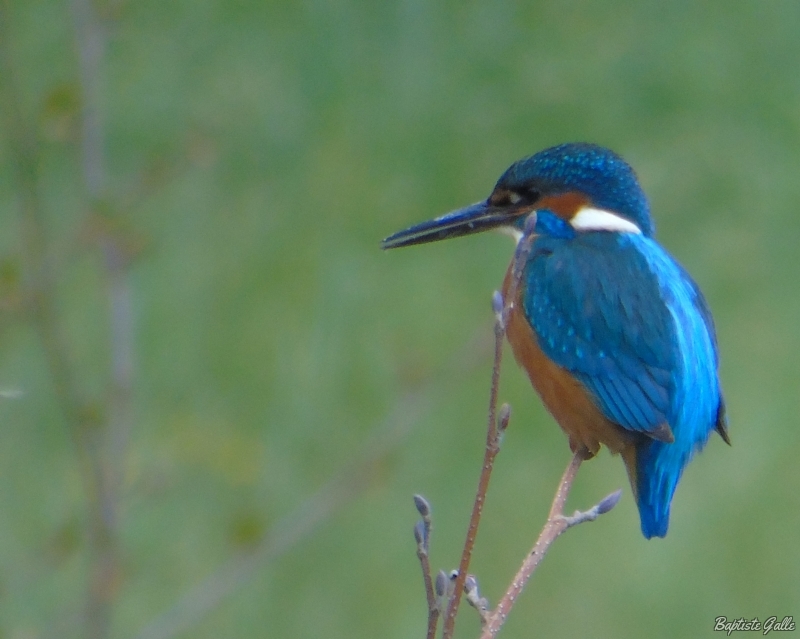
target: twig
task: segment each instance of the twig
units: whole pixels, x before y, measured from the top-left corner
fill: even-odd
[[[82,481],[90,511],[99,503],[102,472],[96,453],[96,411],[89,408],[82,394],[68,348],[63,324],[59,319],[56,298],[55,277],[48,248],[47,231],[39,190],[39,151],[37,138],[25,116],[15,78],[15,68],[9,27],[8,2],[4,0],[0,4],[0,115],[10,150],[11,163],[20,204],[21,241],[26,277],[25,283],[29,317],[39,337],[52,380],[55,399],[63,414],[66,428],[75,450]],[[88,515],[90,520],[97,519],[100,515],[96,513]]]
[[[593,520],[612,509],[617,503],[621,495],[620,489],[609,495],[589,510],[584,512],[577,511],[571,516],[565,516],[563,512],[565,503],[582,460],[579,454],[575,454],[562,477],[551,506],[547,521],[532,549],[526,557],[503,597],[495,609],[489,614],[480,639],[493,639],[502,627],[519,595],[553,542],[565,531],[575,525]]]
[[[448,605],[444,621],[443,639],[452,639],[455,621],[468,572],[470,562],[495,459],[499,450],[499,436],[497,414],[497,406],[503,346],[508,315],[516,300],[516,295],[532,245],[535,214],[531,214],[526,222],[524,234],[517,247],[512,265],[512,275],[506,299],[497,291],[493,297],[493,309],[495,313],[494,331],[495,335],[494,358],[491,383],[486,444],[483,464],[465,541],[459,565],[454,591]],[[503,428],[507,427],[510,414],[506,414]]]
[[[81,427],[87,413],[72,372],[73,368],[66,351],[62,328],[57,319],[55,304],[54,278],[47,250],[46,230],[39,191],[39,150],[36,136],[25,117],[17,84],[9,24],[8,1],[4,0],[0,4],[0,115],[9,148],[14,181],[20,204],[21,241],[26,279],[25,284],[30,316],[42,342],[45,355],[52,376],[56,398],[65,415],[70,435],[79,453],[85,450],[84,441],[85,429]],[[93,470],[87,459],[82,457],[80,467],[87,491],[93,482]]]
[[[488,622],[489,609],[488,600],[481,596],[476,576],[469,574],[465,582],[464,593],[467,601],[478,613],[480,617],[482,626]]]
[[[132,420],[131,400],[132,388],[132,313],[129,287],[126,278],[126,263],[118,239],[108,235],[102,243],[109,284],[109,303],[111,375],[108,403],[108,421],[97,432],[98,441],[93,452],[100,470],[98,477],[98,502],[90,507],[90,569],[86,608],[86,631],[89,638],[100,639],[109,636],[112,608],[119,574],[118,539],[118,514],[126,445]],[[81,97],[81,162],[86,191],[92,208],[96,207],[106,195],[105,129],[103,104],[105,55],[107,46],[107,27],[91,0],[70,0],[73,18],[74,36],[78,56]]]
[[[414,529],[414,533],[417,546],[417,555],[422,570],[428,608],[428,621],[426,639],[434,639],[436,632],[440,610],[434,590],[429,559],[429,550],[431,526],[431,510],[428,501],[420,495],[414,495],[415,505],[422,519],[417,522]]]
[[[14,64],[8,29],[8,2],[0,3],[0,101],[20,199],[22,239],[27,277],[26,285],[31,320],[38,332],[53,381],[55,397],[64,415],[66,426],[74,445],[87,499],[87,523],[90,559],[85,615],[87,637],[103,638],[109,635],[111,605],[119,572],[116,546],[118,493],[123,469],[121,446],[110,446],[108,439],[125,440],[114,436],[116,425],[128,424],[130,389],[129,363],[131,350],[126,309],[113,266],[109,266],[111,285],[112,381],[108,428],[99,423],[98,411],[87,403],[81,391],[76,367],[71,359],[57,303],[56,281],[39,190],[39,150],[36,135],[24,116],[17,87],[13,84]],[[79,59],[83,113],[81,160],[87,193],[93,204],[101,197],[105,180],[101,73],[106,41],[104,26],[89,0],[72,0],[74,30]],[[107,250],[107,266],[112,261]]]
[[[105,138],[104,113],[102,108],[104,77],[104,61],[107,42],[106,27],[91,0],[70,0],[73,18],[79,65],[80,83],[82,97],[81,112],[82,119],[81,134],[81,160],[84,178],[89,195],[96,199],[102,195],[106,185]]]
[[[109,308],[110,340],[110,377],[107,452],[112,493],[118,497],[122,493],[127,449],[133,422],[132,400],[134,376],[134,314],[131,288],[128,275],[129,255],[117,236],[111,235],[102,239],[101,243],[108,282],[107,289]]]
[[[503,406],[498,417],[496,412],[503,343],[508,319],[517,301],[517,295],[532,246],[536,217],[534,212],[526,221],[524,233],[515,253],[505,297],[496,292],[493,298],[493,308],[495,312],[495,344],[486,445],[483,465],[465,542],[453,589],[450,595],[444,623],[443,639],[451,639],[462,592],[466,592],[468,602],[479,611],[483,628],[482,639],[493,639],[504,623],[514,603],[554,540],[568,528],[586,521],[591,521],[614,507],[620,498],[621,491],[616,491],[585,512],[577,511],[570,517],[563,515],[564,505],[581,462],[580,455],[574,455],[558,486],[547,521],[538,539],[503,597],[494,611],[489,612],[487,600],[480,596],[477,580],[473,575],[468,575],[468,569],[495,459],[499,449],[500,438],[509,421],[510,411],[507,404]]]
[[[486,444],[482,468],[464,545],[452,596],[449,601],[444,622],[443,639],[450,639],[453,634],[455,620],[467,575],[470,562],[495,459],[499,450],[499,442],[496,413],[498,387],[504,332],[501,314],[498,314],[495,324],[495,349],[490,398],[490,403]]]
[[[362,480],[368,471],[396,447],[431,404],[431,397],[441,396],[441,386],[476,368],[484,359],[488,350],[480,330],[466,345],[454,355],[442,374],[440,383],[429,382],[424,388],[402,396],[387,417],[383,426],[377,428],[378,434],[372,444],[365,447],[362,457],[348,463],[338,476],[331,479],[314,495],[308,499],[294,512],[273,526],[253,551],[230,559],[198,585],[190,589],[171,607],[144,625],[136,635],[136,639],[170,639],[187,631],[209,614],[223,601],[244,585],[271,562],[289,550],[311,533],[321,523],[368,487],[369,483]],[[439,595],[439,581],[437,577],[435,592]]]

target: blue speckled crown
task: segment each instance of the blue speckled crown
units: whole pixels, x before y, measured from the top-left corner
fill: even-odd
[[[508,168],[500,178],[495,188],[514,190],[532,189],[549,194],[577,192],[587,195],[595,207],[615,212],[637,224],[644,235],[650,237],[654,235],[655,229],[650,214],[648,201],[631,166],[613,151],[597,145],[584,143],[567,143],[550,148],[518,161]]]

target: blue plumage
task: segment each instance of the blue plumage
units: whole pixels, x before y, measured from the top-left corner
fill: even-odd
[[[550,148],[516,162],[508,168],[498,180],[495,189],[520,190],[520,185],[529,192],[534,191],[540,195],[555,192],[577,192],[587,195],[596,207],[619,212],[634,221],[646,236],[652,236],[656,230],[650,214],[647,198],[640,186],[633,170],[622,158],[608,149],[593,144],[581,143],[567,143]]]
[[[648,202],[632,168],[616,153],[590,143],[559,144],[515,163],[505,171],[486,200],[401,231],[384,240],[384,248],[407,246],[506,226],[520,236],[530,215],[535,215],[535,239],[524,269],[519,301],[515,299],[507,334],[516,358],[526,370],[535,389],[568,436],[572,449],[586,458],[593,456],[602,444],[623,455],[636,496],[643,534],[648,538],[667,534],[671,501],[684,467],[714,429],[730,444],[718,374],[718,355],[713,319],[702,293],[686,271],[656,242]]]
[[[645,438],[637,448],[637,499],[641,515],[642,530],[646,537],[666,535],[670,502],[683,469],[696,449],[703,446],[714,428],[721,398],[716,368],[717,357],[713,328],[705,302],[687,273],[652,239],[639,234],[606,232],[570,233],[566,222],[546,210],[537,213],[536,231],[542,234],[535,241],[525,271],[524,311],[546,355],[581,381],[591,393],[606,418],[629,430],[652,435],[666,424],[674,436],[672,443]]]

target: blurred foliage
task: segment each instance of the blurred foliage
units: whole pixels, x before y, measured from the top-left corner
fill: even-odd
[[[517,158],[563,140],[588,140],[610,145],[634,164],[652,200],[660,239],[694,275],[706,293],[717,320],[733,447],[715,437],[686,473],[675,499],[668,538],[645,542],[629,492],[615,512],[558,540],[502,632],[504,637],[666,637],[711,635],[714,617],[800,616],[800,475],[793,457],[799,445],[800,297],[797,293],[800,183],[800,5],[791,0],[590,2],[586,0],[455,2],[395,2],[204,0],[98,2],[111,24],[103,87],[110,191],[107,210],[88,212],[79,164],[80,89],[68,1],[10,0],[6,26],[23,113],[40,141],[38,164],[50,255],[57,273],[58,308],[82,391],[102,415],[108,392],[109,344],[107,281],[96,241],[97,225],[111,225],[137,255],[129,272],[135,312],[134,430],[125,463],[119,548],[123,569],[115,596],[112,637],[130,637],[233,555],[250,547],[353,458],[409,392],[422,387],[432,395],[410,434],[368,479],[368,490],[215,608],[186,637],[420,637],[424,631],[426,605],[414,553],[412,492],[423,492],[434,505],[433,565],[456,565],[480,464],[490,369],[491,291],[498,287],[511,251],[507,238],[491,235],[383,254],[378,240],[404,226],[484,197],[502,170]],[[0,137],[0,389],[23,394],[0,399],[0,637],[78,636],[86,573],[85,491],[41,345],[23,311],[21,226],[10,146]],[[565,440],[509,357],[500,392],[515,410],[496,469],[473,565],[486,595],[495,602],[540,528],[568,452]],[[582,508],[627,482],[621,462],[605,454],[582,468],[570,504]],[[476,636],[478,619],[465,609],[457,636]]]

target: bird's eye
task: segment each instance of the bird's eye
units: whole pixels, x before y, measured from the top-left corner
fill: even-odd
[[[503,190],[494,191],[489,198],[489,203],[493,206],[502,207],[512,205],[517,201],[519,196],[514,192]],[[517,198],[517,200],[511,199],[513,198]]]
[[[526,190],[526,198],[532,202],[537,201],[541,195],[540,191],[535,188],[531,187]]]
[[[532,203],[539,199],[540,195],[539,191],[532,188],[518,190],[499,190],[495,192],[490,196],[489,201],[492,205],[501,207],[523,205]]]

